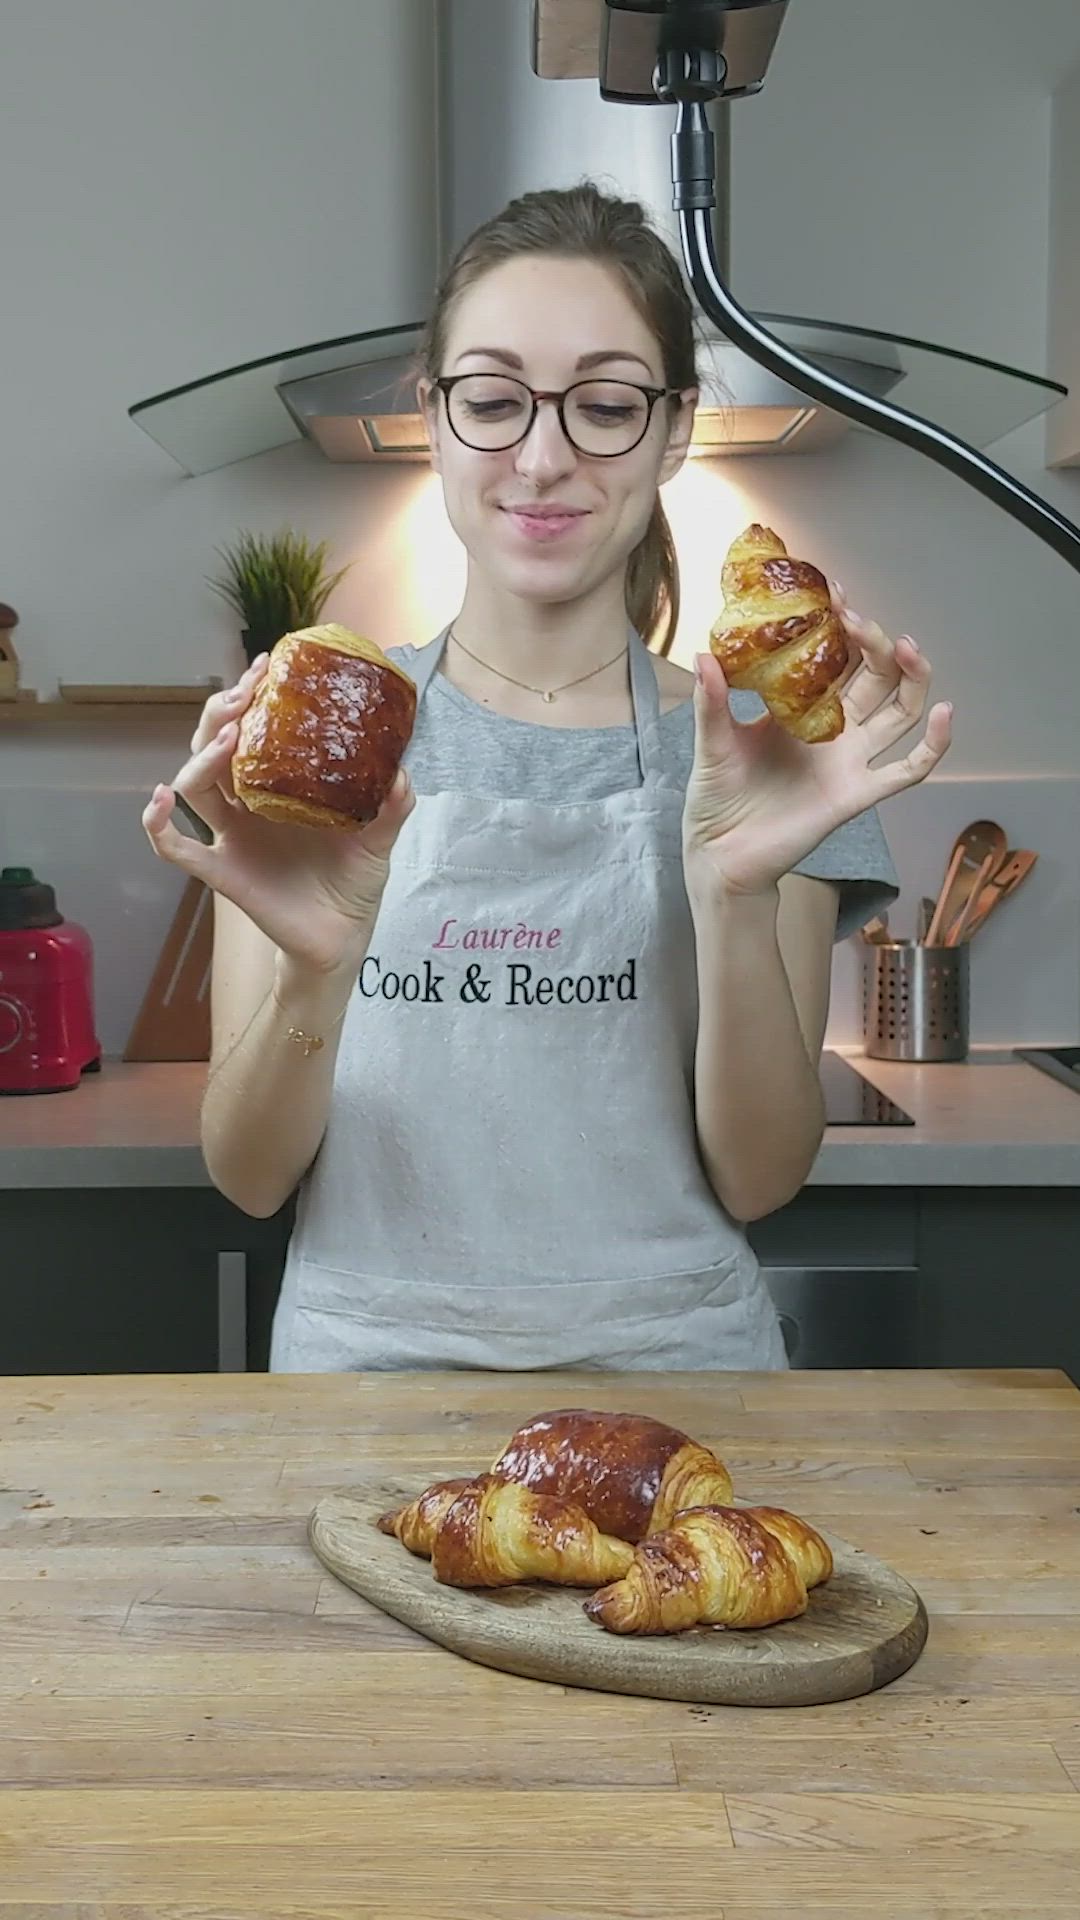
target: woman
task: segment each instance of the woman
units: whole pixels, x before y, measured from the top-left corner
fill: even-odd
[[[441,288],[427,337],[419,392],[450,518],[469,555],[466,596],[451,629],[427,647],[392,652],[417,681],[421,702],[406,767],[376,823],[349,836],[272,825],[237,807],[228,782],[238,725],[266,663],[209,701],[175,786],[214,831],[205,847],[176,830],[171,789],[157,787],[143,818],[156,852],[216,889],[212,1056],[203,1112],[203,1149],[212,1180],[243,1210],[267,1216],[302,1186],[272,1338],[273,1370],[457,1367],[781,1368],[787,1363],[778,1323],[743,1227],[796,1195],[820,1147],[824,1113],[817,1069],[826,1021],[832,945],[897,890],[873,805],[926,776],[949,745],[950,708],[937,705],[907,758],[872,765],[920,722],[931,671],[917,647],[842,609],[858,663],[845,691],[846,729],[832,744],[805,747],[728,689],[711,655],[690,675],[642,643],[675,623],[678,579],[658,491],[685,459],[696,401],[692,309],[676,262],[637,208],[586,187],[520,199],[466,242]]]

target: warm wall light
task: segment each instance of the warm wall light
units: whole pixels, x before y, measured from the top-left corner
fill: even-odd
[[[692,457],[725,457],[794,449],[823,439],[820,411],[812,407],[767,406],[705,407],[698,410],[690,452]],[[419,413],[386,413],[344,417],[308,415],[306,428],[329,458],[339,461],[425,459],[430,451],[425,424]]]
[[[731,478],[730,469],[718,461],[698,460],[684,466],[663,489],[662,500],[672,530],[679,559],[681,598],[680,620],[670,657],[681,666],[692,667],[694,654],[707,646],[707,635],[721,608],[720,566],[728,545],[745,526],[764,515],[764,508]]]
[[[429,452],[429,441],[422,416],[418,414],[368,416],[357,423],[366,434],[373,455],[392,454],[399,458],[403,455],[427,456]]]
[[[466,584],[467,556],[446,515],[441,480],[429,469],[401,481],[373,527],[370,514],[379,497],[363,492],[363,518],[350,545],[363,559],[366,587],[385,645],[407,639],[420,646],[442,629],[460,608]],[[679,555],[682,606],[679,626],[671,657],[680,665],[692,668],[694,654],[707,645],[708,632],[721,607],[720,566],[728,545],[747,524],[770,516],[759,491],[752,493],[732,479],[730,464],[704,459],[689,463],[664,487],[662,496]]]
[[[291,411],[328,458],[337,462],[426,461],[430,449],[423,415],[410,409],[414,394],[404,362],[392,376],[374,382],[369,369],[364,380],[354,375],[355,391],[349,396],[343,376],[322,377],[287,389]],[[841,434],[840,419],[812,406],[763,401],[733,404],[708,360],[703,365],[702,389],[690,452],[693,457],[727,457],[783,451],[800,452],[819,448]],[[779,385],[763,377],[757,384],[764,392]],[[364,406],[366,383],[376,404]]]
[[[466,554],[447,517],[440,478],[430,470],[416,476],[406,502],[396,517],[395,535],[401,542],[400,592],[403,617],[400,627],[421,644],[448,623],[461,604],[466,580]]]
[[[814,423],[816,409],[778,406],[720,409],[701,408],[696,417],[690,452],[694,458],[774,451],[783,446],[790,447],[797,437]]]

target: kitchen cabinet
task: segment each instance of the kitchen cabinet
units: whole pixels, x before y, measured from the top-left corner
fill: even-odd
[[[1080,1192],[1069,1188],[945,1189],[807,1188],[789,1205],[748,1230],[782,1320],[791,1363],[798,1369],[1019,1365],[1060,1367],[1080,1383],[1080,1290],[1075,1249],[1080,1239]],[[0,1196],[5,1285],[0,1291],[0,1374],[263,1371],[268,1361],[270,1330],[293,1214],[292,1202],[270,1220],[251,1220],[210,1188],[81,1189],[8,1192]]]
[[[797,1368],[1024,1365],[1061,1367],[1080,1384],[1080,1192],[1075,1188],[957,1188],[807,1188],[793,1203],[748,1230],[782,1319],[791,1362]]]
[[[951,1366],[962,1352],[964,1366],[982,1366],[988,1354],[1009,1355],[1006,1365],[1042,1365],[1031,1356],[1050,1353],[1075,1381],[1080,1381],[1080,1194],[1075,1189],[1023,1194],[1013,1192],[925,1194],[920,1198],[920,1343],[923,1350],[934,1354],[934,1365]]]
[[[817,1191],[807,1189],[779,1212],[751,1225],[748,1233],[780,1316],[789,1358],[795,1368],[915,1365],[918,1348],[918,1195],[913,1193],[840,1188]]]
[[[213,1189],[76,1188],[12,1192],[0,1195],[0,1269],[0,1374],[77,1373],[237,1372],[264,1364],[292,1208],[268,1220],[249,1219]]]
[[[788,1206],[749,1228],[797,1369],[965,1365],[1055,1366],[1080,1381],[1080,1102],[1075,1091],[1024,1063],[996,1058],[986,1063],[922,1067],[862,1060],[861,1069],[915,1121],[908,1127],[830,1126],[806,1187]],[[269,1221],[249,1219],[211,1188],[198,1145],[198,1113],[206,1070],[198,1063],[107,1064],[74,1093],[0,1104],[0,1374],[202,1372],[263,1369],[293,1211],[291,1203]]]

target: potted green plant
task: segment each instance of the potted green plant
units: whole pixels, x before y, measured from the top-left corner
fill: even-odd
[[[284,634],[315,625],[330,594],[349,568],[327,574],[328,542],[313,543],[304,535],[288,528],[269,536],[241,532],[232,546],[218,550],[227,568],[223,578],[208,580],[208,584],[238,612],[242,621],[241,640],[249,664],[262,652],[271,650]]]

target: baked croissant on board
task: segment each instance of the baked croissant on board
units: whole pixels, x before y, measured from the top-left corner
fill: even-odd
[[[564,1409],[536,1417],[516,1432],[485,1474],[436,1482],[405,1507],[382,1515],[376,1524],[413,1553],[431,1559],[435,1578],[448,1584],[484,1586],[531,1578],[594,1587],[620,1577],[631,1565],[633,1543],[669,1523],[684,1506],[730,1502],[733,1487],[726,1467],[713,1453],[678,1430],[643,1415]]]
[[[372,822],[390,791],[414,727],[417,701],[415,683],[373,643],[336,624],[326,624],[287,634],[273,648],[267,672],[243,718],[231,769],[235,794],[249,810],[279,821],[315,827],[353,828]]]
[[[677,1511],[693,1505],[726,1505],[732,1498],[731,1476],[717,1456],[679,1431],[645,1415],[564,1408],[538,1416],[517,1431],[489,1469],[498,1478],[573,1501],[605,1533],[633,1543],[669,1525]]]
[[[772,1508],[733,1508],[731,1476],[717,1456],[676,1429],[643,1415],[564,1409],[538,1416],[518,1430],[485,1474],[436,1482],[407,1505],[382,1515],[376,1524],[414,1554],[431,1559],[435,1580],[454,1587],[491,1588],[531,1581],[595,1589],[584,1610],[598,1625],[618,1634],[669,1634],[700,1624],[760,1629],[804,1612],[808,1590],[832,1574],[831,1550],[814,1530],[794,1515]]]
[[[483,1475],[472,1481],[440,1483],[398,1512],[383,1515],[377,1523],[382,1531],[394,1533],[411,1552],[430,1556],[435,1579],[442,1584],[465,1588],[492,1588],[532,1581],[587,1588],[617,1580],[630,1568],[634,1550],[630,1544],[604,1535],[580,1509],[566,1500]]]
[[[826,576],[809,562],[789,557],[784,542],[772,529],[755,523],[746,528],[729,547],[722,569],[721,581],[725,606],[710,632],[710,649],[720,663],[730,687],[757,692],[774,719],[791,734],[808,743],[823,743],[838,737],[845,724],[839,689],[849,667],[849,646],[841,621],[833,609]]]
[[[833,1566],[830,1548],[812,1527],[794,1515],[772,1508],[707,1507],[682,1513],[671,1528],[647,1539],[637,1547],[627,1574],[583,1603],[588,1617],[613,1634],[670,1635],[700,1625],[759,1630],[801,1615],[806,1610],[808,1590],[830,1578]]]

